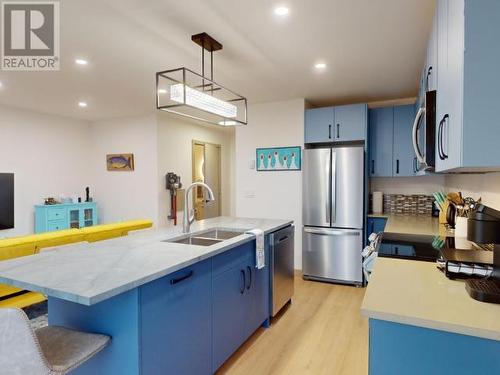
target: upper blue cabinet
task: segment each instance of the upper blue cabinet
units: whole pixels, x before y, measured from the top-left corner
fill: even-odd
[[[500,64],[500,51],[498,47],[498,36],[500,32],[500,0],[438,0],[433,33],[435,40],[431,36],[430,44],[437,42],[437,72],[436,145],[436,171],[441,172],[489,171],[500,170],[500,148],[497,143],[500,136],[500,127],[498,123],[498,104],[500,100],[500,75],[498,71]]]
[[[367,127],[367,104],[350,105],[309,109],[305,111],[305,143],[345,142],[354,141],[363,141],[366,139]]]
[[[372,177],[400,177],[413,176],[416,171],[415,157],[411,141],[411,136],[413,121],[415,114],[415,105],[403,105],[401,106],[389,107],[370,109],[369,114],[369,175]]]

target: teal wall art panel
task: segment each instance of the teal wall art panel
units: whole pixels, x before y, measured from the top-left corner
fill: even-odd
[[[301,146],[295,146],[293,147],[258,148],[256,150],[256,167],[257,171],[273,171],[296,170],[301,170]]]

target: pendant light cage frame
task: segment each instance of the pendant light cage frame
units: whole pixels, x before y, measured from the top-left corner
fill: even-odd
[[[191,118],[197,120],[222,126],[247,125],[247,99],[217,83],[211,79],[184,67],[156,73],[156,105],[157,109]]]

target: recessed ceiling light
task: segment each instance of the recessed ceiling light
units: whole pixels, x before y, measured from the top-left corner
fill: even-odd
[[[87,65],[88,63],[88,61],[84,59],[76,59],[75,62],[77,65]]]
[[[326,63],[324,63],[320,62],[322,63],[317,63],[314,65],[315,69],[321,70],[326,68]]]
[[[237,122],[233,120],[223,120],[218,123],[219,125],[228,126],[232,126],[237,125]]]
[[[275,15],[280,16],[285,16],[289,14],[289,8],[288,8],[284,6],[279,6],[274,9],[274,11]]]
[[[78,106],[82,108],[84,108],[88,106],[89,105],[85,102],[83,101],[79,101],[81,102],[78,102]]]
[[[158,93],[161,94],[166,94],[167,92],[167,90],[165,89],[158,89]]]

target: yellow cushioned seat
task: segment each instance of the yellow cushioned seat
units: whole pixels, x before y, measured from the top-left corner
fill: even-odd
[[[30,306],[34,304],[42,302],[46,300],[46,297],[42,294],[34,292],[28,292],[23,294],[14,296],[10,298],[0,301],[0,308],[13,307],[22,308]]]
[[[35,244],[35,251],[37,252],[42,248],[58,246],[83,241],[84,235],[79,229],[66,229],[68,230],[63,230],[48,232],[32,235],[27,237],[31,238]]]
[[[22,238],[13,238],[11,239],[6,239],[0,240],[0,261],[24,256],[33,255],[35,252],[35,247],[34,243],[27,242]],[[20,292],[23,289],[16,288],[8,285],[0,284],[0,298],[14,293]]]

